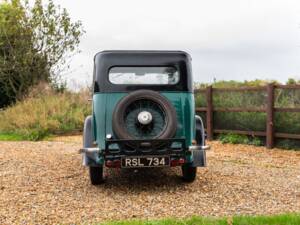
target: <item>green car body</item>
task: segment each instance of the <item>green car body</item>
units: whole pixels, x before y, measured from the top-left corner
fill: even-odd
[[[105,148],[105,144],[106,134],[113,134],[112,125],[112,113],[116,105],[122,98],[129,93],[95,93],[93,96],[93,131],[94,139],[101,150]],[[185,137],[186,146],[191,146],[196,134],[195,125],[195,106],[194,95],[193,93],[175,92],[160,92],[164,96],[169,100],[176,110],[177,116],[178,126],[175,137],[180,138]]]

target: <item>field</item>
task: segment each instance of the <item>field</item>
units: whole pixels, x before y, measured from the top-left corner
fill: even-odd
[[[164,169],[142,170],[137,172],[120,170],[106,170],[107,179],[104,185],[96,187],[90,184],[87,169],[81,166],[81,157],[78,153],[82,140],[81,136],[51,138],[47,141],[32,142],[24,141],[13,142],[9,141],[0,141],[0,224],[38,224],[101,223],[121,220],[120,224],[173,224],[174,218],[180,224],[201,224],[199,221],[206,221],[202,224],[225,224],[225,221],[240,221],[232,224],[251,224],[249,221],[254,221],[252,224],[266,224],[285,224],[297,224],[299,220],[300,204],[300,152],[286,151],[277,149],[268,150],[263,147],[257,147],[246,145],[240,145],[222,144],[217,141],[211,142],[213,149],[208,152],[208,168],[199,169],[197,180],[191,184],[182,183],[179,169]],[[254,218],[234,217],[242,215],[276,215],[285,214],[280,217],[262,217]],[[125,221],[134,219],[143,221]],[[193,218],[194,214],[201,217]]]

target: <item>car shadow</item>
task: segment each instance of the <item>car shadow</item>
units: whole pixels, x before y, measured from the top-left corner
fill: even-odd
[[[176,190],[180,187],[187,185],[187,183],[184,183],[181,177],[181,168],[143,168],[138,170],[134,169],[106,169],[105,172],[106,179],[103,185],[105,188],[109,188],[117,193],[118,191],[125,192],[131,192],[135,193],[145,191],[155,192],[168,191]]]

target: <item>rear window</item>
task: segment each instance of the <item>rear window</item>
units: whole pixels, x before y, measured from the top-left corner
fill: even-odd
[[[172,67],[112,67],[109,72],[109,81],[114,84],[118,84],[120,85],[125,84],[131,85],[129,84],[144,85],[171,85],[179,83],[179,74],[176,68]]]

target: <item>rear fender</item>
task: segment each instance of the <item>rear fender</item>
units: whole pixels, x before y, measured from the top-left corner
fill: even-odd
[[[195,139],[197,143],[197,145],[204,146],[205,144],[205,133],[203,121],[201,117],[197,115],[195,115],[196,131],[196,135]]]
[[[205,167],[206,165],[206,152],[207,146],[205,146],[205,132],[203,122],[200,116],[196,115],[195,117],[196,129],[196,134],[195,139],[197,143],[197,145],[195,146],[191,146],[190,148],[191,153],[192,151],[193,161],[192,166],[197,167]]]
[[[92,148],[94,140],[92,130],[92,116],[88,116],[85,120],[84,126],[83,137],[83,149],[85,149]],[[93,167],[102,166],[102,162],[101,164],[102,158],[99,154],[99,151],[84,151],[83,153],[82,151],[83,159],[83,165],[86,166],[91,166]]]

